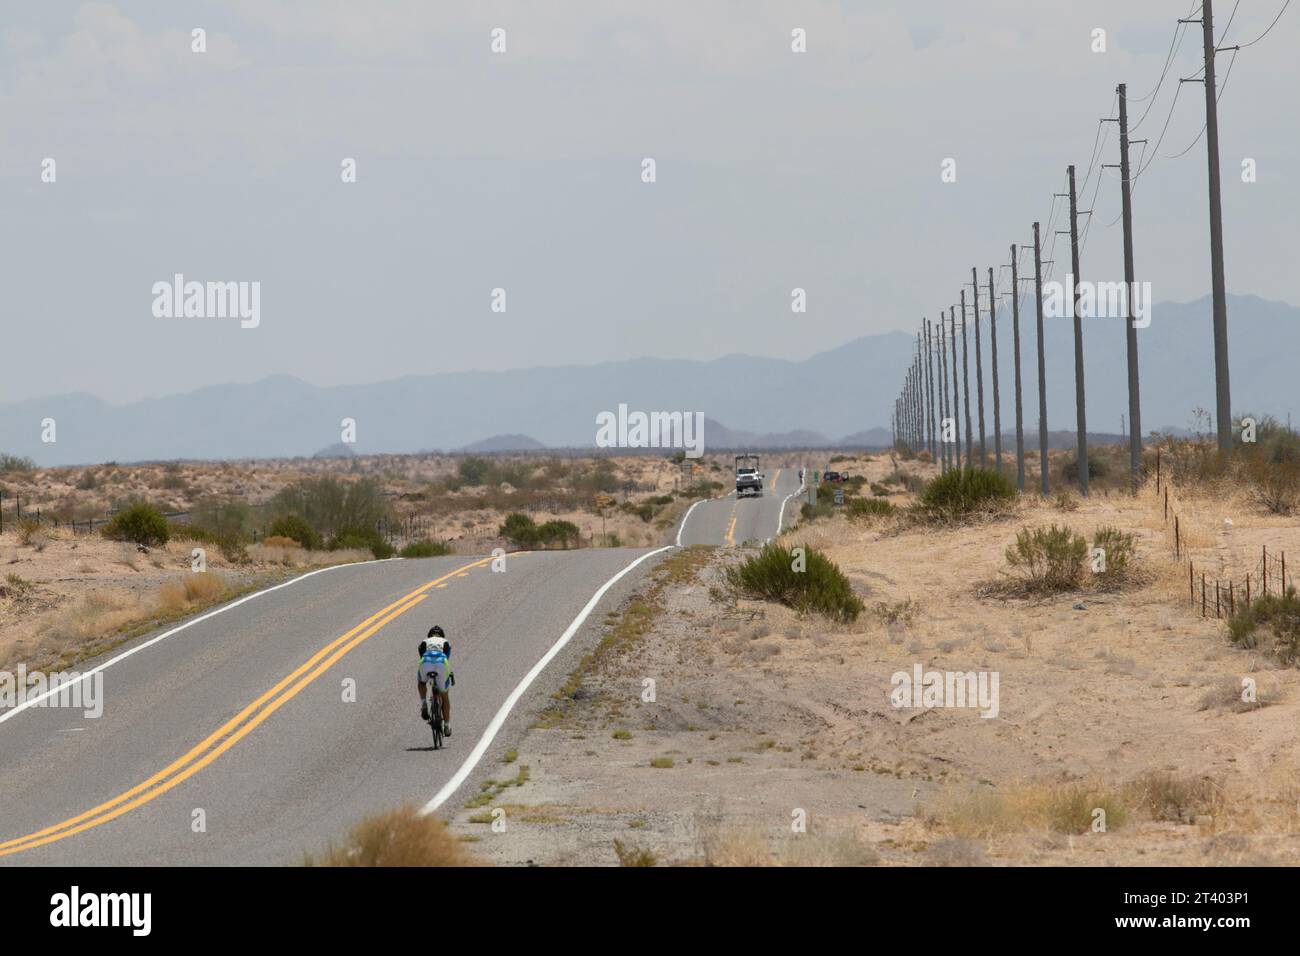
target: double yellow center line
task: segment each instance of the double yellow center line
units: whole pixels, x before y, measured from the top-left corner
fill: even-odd
[[[490,556],[463,566],[423,585],[377,612],[321,649],[196,746],[153,776],[106,802],[60,823],[21,837],[0,843],[0,858],[61,840],[108,822],[160,796],[209,765],[358,645],[428,597],[428,590],[491,561]]]

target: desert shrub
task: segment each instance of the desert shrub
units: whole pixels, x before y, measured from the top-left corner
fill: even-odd
[[[312,550],[321,549],[322,541],[320,534],[304,519],[296,513],[288,513],[280,516],[273,520],[267,530],[268,537],[282,537],[291,539],[300,546]]]
[[[35,470],[35,464],[32,459],[13,455],[8,453],[0,453],[0,473],[8,473],[31,472]]]
[[[1285,594],[1271,593],[1257,597],[1248,606],[1240,601],[1237,613],[1228,619],[1229,634],[1234,643],[1247,648],[1254,648],[1262,645],[1275,653],[1285,663],[1294,663],[1300,655],[1300,601],[1294,587],[1289,585]],[[1267,648],[1268,641],[1273,642],[1273,647]]]
[[[343,527],[329,541],[328,548],[332,551],[352,549],[369,550],[377,560],[391,558],[395,552],[394,547],[386,541],[382,535],[373,528],[361,527]]]
[[[162,608],[168,610],[181,610],[191,605],[211,602],[221,596],[225,591],[227,586],[224,578],[213,572],[205,571],[186,574],[175,581],[165,582],[159,589],[159,603]]]
[[[1275,460],[1262,450],[1247,455],[1242,464],[1242,473],[1252,498],[1272,513],[1280,515],[1290,515],[1300,507],[1300,461],[1289,459]]]
[[[794,554],[796,549],[770,544],[764,546],[759,553],[726,570],[727,581],[738,591],[750,597],[774,601],[803,612],[815,612],[844,623],[854,621],[863,609],[863,602],[853,590],[847,578],[834,562],[821,553],[811,548],[799,548],[801,555]]]
[[[1234,444],[1237,448],[1254,451],[1266,460],[1277,463],[1288,462],[1300,462],[1300,432],[1280,422],[1272,416],[1263,414],[1246,413],[1236,419],[1233,426]],[[1244,418],[1251,418],[1256,422],[1254,444],[1249,444],[1242,441],[1244,430],[1242,426]]]
[[[499,534],[517,547],[524,548],[534,547],[540,541],[539,530],[532,517],[515,511],[507,516],[499,529]]]
[[[550,520],[538,527],[537,531],[540,541],[547,545],[558,545],[563,548],[569,547],[580,540],[580,529],[571,522],[563,520]]]
[[[1085,539],[1067,527],[1059,527],[1053,523],[1049,528],[1021,529],[1017,534],[1016,543],[1006,550],[1006,560],[1022,577],[1027,588],[1034,591],[1051,592],[1074,590],[1081,583],[1089,548]]]
[[[955,521],[980,514],[994,513],[1007,507],[1016,497],[1016,487],[1001,473],[990,469],[971,468],[951,470],[927,483],[921,491],[916,510],[923,518],[936,521]]]
[[[35,542],[41,540],[41,524],[36,518],[24,517],[17,522],[16,531],[19,543],[25,546],[31,545]]]
[[[814,505],[808,502],[805,502],[801,505],[800,514],[802,520],[809,521],[821,518],[829,518],[834,512],[834,506],[831,504],[821,504]]]
[[[1104,583],[1117,583],[1127,578],[1132,568],[1135,551],[1134,539],[1132,534],[1122,532],[1115,527],[1103,526],[1094,531],[1092,542],[1092,549],[1103,549],[1105,557],[1105,569],[1097,575]]]
[[[625,844],[616,838],[613,842],[614,851],[621,867],[652,867],[656,865],[657,859],[654,853],[647,849]]]
[[[310,866],[349,867],[438,867],[478,865],[478,861],[468,854],[461,842],[435,814],[422,815],[411,805],[400,809],[367,818],[355,827],[341,846],[331,848],[318,860],[309,856],[303,861]]]
[[[299,542],[286,536],[278,535],[271,535],[259,542],[266,547],[271,548],[292,548],[297,549],[303,547]]]
[[[1199,814],[1216,814],[1224,803],[1221,787],[1211,778],[1179,775],[1166,771],[1153,771],[1145,774],[1128,786],[1130,798],[1154,820],[1172,822],[1193,822]]]
[[[1110,464],[1104,456],[1095,449],[1090,449],[1088,453],[1088,476],[1090,481],[1097,480],[1103,480],[1109,477],[1111,473]],[[1078,482],[1080,473],[1077,454],[1064,464],[1063,473],[1065,481],[1073,483]]]
[[[128,541],[147,546],[165,544],[169,539],[170,534],[167,520],[159,510],[143,502],[137,502],[118,512],[101,531],[104,537],[116,540]]]
[[[400,556],[404,558],[426,558],[446,555],[452,553],[448,543],[426,539],[407,544],[400,552]]]
[[[370,477],[348,482],[331,477],[300,480],[277,493],[270,503],[270,513],[276,516],[297,514],[311,527],[324,535],[335,535],[344,529],[375,528],[389,513],[388,501],[379,483]]]
[[[890,502],[880,498],[855,498],[847,501],[846,506],[849,518],[861,518],[879,516],[889,516],[895,514],[898,509]]]
[[[82,471],[75,485],[77,490],[93,490],[98,487],[98,483],[95,471],[88,468]]]
[[[253,524],[252,509],[245,502],[226,498],[210,497],[198,501],[192,510],[190,520],[192,525],[205,529],[218,538],[247,540],[250,536]]]

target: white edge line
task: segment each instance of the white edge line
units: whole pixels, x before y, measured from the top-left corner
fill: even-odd
[[[608,590],[629,572],[646,560],[675,546],[667,545],[636,558],[607,581],[598,589],[556,642],[521,680],[498,710],[465,761],[453,776],[420,811],[421,816],[431,814],[450,798],[465,781],[482,757],[505,722],[513,707],[549,663],[570,640],[582,625]]]
[[[682,547],[682,535],[691,514],[705,499],[700,499],[693,503],[686,513],[679,528],[676,538],[676,547]]]
[[[781,535],[784,521],[784,512],[789,499],[803,492],[805,488],[805,481],[801,476],[801,481],[798,488],[783,499],[778,521],[777,532],[777,536]],[[767,542],[771,542],[772,538],[768,537]]]
[[[289,580],[245,596],[185,622],[147,641],[125,651],[71,680],[31,698],[0,715],[0,723],[5,722],[24,710],[76,684],[153,645],[186,629],[261,596],[292,585],[318,574],[350,567],[402,559],[382,559],[384,560],[353,562],[329,566],[305,573]]]

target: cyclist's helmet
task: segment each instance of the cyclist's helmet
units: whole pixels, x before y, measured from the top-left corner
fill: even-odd
[[[431,638],[435,637],[444,638],[445,634],[441,626],[435,625],[427,632],[427,638]]]

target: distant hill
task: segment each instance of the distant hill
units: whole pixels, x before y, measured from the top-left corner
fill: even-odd
[[[315,453],[312,457],[318,459],[341,458],[350,458],[356,456],[356,452],[347,444],[342,442],[338,442]]]
[[[526,435],[514,434],[503,434],[484,439],[465,446],[458,450],[468,453],[481,453],[485,454],[503,452],[512,452],[545,450],[547,446]]]
[[[896,332],[864,337],[799,361],[732,355],[710,361],[648,358],[590,365],[414,376],[372,384],[318,387],[284,374],[245,384],[212,385],[182,394],[114,406],[84,393],[64,394],[0,406],[0,451],[30,457],[41,465],[122,461],[306,456],[336,441],[342,418],[356,420],[358,445],[373,453],[504,446],[516,442],[551,448],[593,447],[597,415],[625,403],[631,410],[701,412],[707,417],[705,440],[707,448],[885,446],[895,397],[916,341],[912,335]],[[1189,425],[1193,409],[1215,406],[1210,301],[1155,304],[1150,327],[1138,332],[1144,431]],[[1284,421],[1300,409],[1300,393],[1294,388],[1296,360],[1300,353],[1300,308],[1247,296],[1228,297],[1234,408],[1269,413]],[[1127,407],[1123,320],[1084,320],[1089,431],[1119,433]],[[1050,319],[1045,337],[1048,419],[1054,433],[1075,425],[1072,324]],[[997,319],[1003,432],[1014,432],[1011,309],[1002,308]],[[1034,322],[1021,322],[1025,431],[1036,436],[1037,406]],[[41,443],[42,419],[56,419],[58,443]],[[984,369],[988,428],[992,429],[991,368]],[[446,396],[435,405],[429,395]]]

